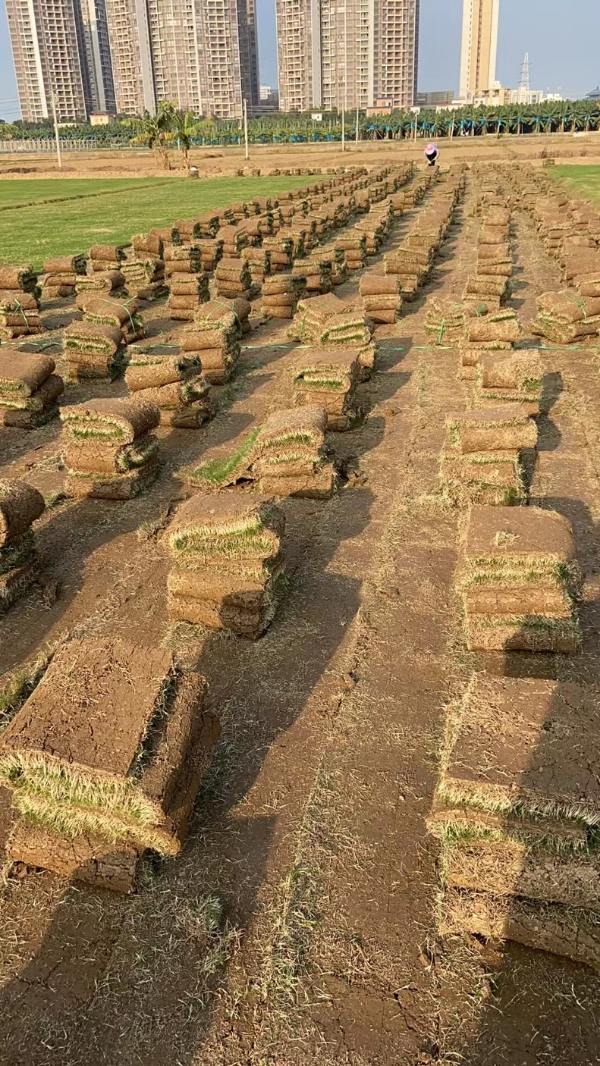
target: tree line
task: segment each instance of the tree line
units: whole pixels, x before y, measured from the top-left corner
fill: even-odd
[[[450,110],[422,109],[418,112],[397,109],[390,114],[369,116],[363,111],[345,113],[343,124],[346,139],[370,140],[389,139],[434,139],[473,136],[495,136],[587,132],[600,129],[600,101],[578,101],[550,101],[534,106],[515,104],[496,107],[463,107]],[[221,120],[200,117],[169,102],[162,102],[156,115],[147,114],[140,118],[123,117],[104,126],[85,124],[61,127],[62,140],[94,139],[98,145],[117,146],[144,145],[154,151],[165,168],[172,168],[174,153],[182,167],[188,167],[190,150],[195,146],[223,146],[240,144],[243,139],[242,119]],[[303,113],[272,113],[248,120],[248,136],[251,144],[296,143],[338,141],[342,138],[342,116],[339,111]],[[26,123],[21,121],[0,126],[0,140],[12,139],[19,140],[51,138],[55,133],[49,123]]]

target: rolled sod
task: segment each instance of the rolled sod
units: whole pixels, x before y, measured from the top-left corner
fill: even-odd
[[[11,790],[13,804],[25,820],[73,840],[86,835],[175,855],[180,848],[179,821],[186,781],[198,771],[186,762],[194,742],[203,731],[210,747],[219,729],[202,708],[204,685],[202,678],[182,685],[170,653],[158,648],[146,648],[117,640],[75,640],[58,650],[41,682],[5,730],[0,745],[0,780]]]
[[[121,445],[95,439],[83,440],[67,440],[63,455],[65,463],[69,471],[97,473],[124,473],[142,466],[159,453],[159,441],[153,434],[145,434],[129,444]]]
[[[92,295],[100,293],[110,293],[119,291],[125,287],[125,276],[118,270],[106,270],[100,272],[78,277],[76,287],[78,295]]]
[[[39,308],[39,300],[37,296],[27,292],[2,290],[0,293],[0,312],[5,315],[13,315],[17,313],[21,315],[21,321],[24,321],[23,311],[28,318],[30,312],[37,312]]]
[[[68,469],[65,481],[65,495],[77,498],[94,498],[112,500],[129,500],[143,492],[156,478],[160,469],[159,455],[154,450],[142,465],[122,473],[103,473],[97,470],[77,469]]]
[[[266,464],[258,463],[256,469],[259,490],[263,493],[280,497],[292,497],[319,500],[329,499],[332,495],[336,484],[336,477],[333,464],[325,463],[319,468],[311,470],[293,471],[288,469],[283,472]]]
[[[76,353],[97,353],[110,360],[117,354],[123,343],[123,335],[119,327],[95,324],[86,321],[70,323],[64,333],[64,349],[70,359]]]
[[[512,940],[529,947],[569,958],[600,971],[600,924],[595,913],[587,909],[517,898],[459,889],[448,889],[440,903],[438,919],[438,930],[441,936],[461,934],[471,934],[487,939]]]
[[[527,498],[522,469],[517,450],[511,451],[470,452],[461,455],[455,447],[447,446],[442,453],[440,460],[440,476],[444,492],[456,505],[463,506],[470,504],[500,506],[511,506]]]
[[[449,886],[487,892],[501,896],[520,896],[535,900],[600,910],[600,859],[596,853],[565,853],[549,851],[545,848],[521,841],[507,839],[501,840],[472,839],[468,840],[447,840],[443,843],[441,858],[443,882]]]
[[[487,507],[473,507],[470,512],[464,546],[465,568],[474,574],[481,570],[496,572],[500,579],[503,574],[518,569],[525,571],[531,569],[541,570],[559,576],[563,571],[566,576],[576,562],[573,535],[569,521],[555,511],[531,507],[505,511]]]
[[[154,405],[131,399],[99,399],[64,408],[61,414],[61,419],[67,433],[75,440],[88,440],[93,439],[122,444],[130,444],[138,437],[145,435],[159,424],[159,411]]]
[[[285,526],[284,515],[269,498],[239,496],[233,493],[194,496],[181,507],[166,533],[168,548],[175,561],[186,566],[218,565],[222,561],[256,564],[261,567],[265,560],[276,557],[280,549],[280,542]]]
[[[66,274],[85,275],[86,269],[87,255],[80,253],[73,256],[60,256],[52,257],[46,260],[44,266],[45,273],[50,274]]]
[[[447,436],[462,454],[477,452],[529,449],[536,447],[538,434],[537,425],[524,409],[514,405],[504,405],[497,408],[474,409],[463,414],[451,415],[446,418]]]
[[[55,371],[55,361],[47,356],[13,350],[9,348],[3,348],[0,353],[0,402],[5,402],[4,397],[25,400],[31,397],[39,388]]]
[[[575,684],[530,679],[500,678],[480,674],[474,676],[462,700],[450,707],[440,780],[437,793],[440,802],[448,807],[472,807],[491,814],[522,814],[536,817],[541,815],[595,827],[600,823],[600,778],[595,770],[600,764],[600,743],[595,725],[600,707],[597,689]]]
[[[156,388],[187,380],[200,374],[202,369],[200,357],[196,355],[183,353],[171,354],[152,354],[151,350],[146,352],[139,349],[132,351],[130,348],[128,361],[125,373],[125,381],[130,392]]]
[[[40,492],[32,486],[23,481],[1,479],[0,484],[0,549],[4,549],[9,543],[15,540],[28,531],[32,523],[41,516],[45,508],[44,499]]]
[[[32,292],[37,286],[38,277],[32,267],[27,265],[23,266],[14,266],[6,264],[0,264],[0,290],[21,290],[24,292]]]
[[[538,353],[524,351],[517,351],[510,353],[500,353],[484,352],[479,360],[480,370],[479,375],[482,389],[513,389],[537,395],[542,386],[543,368]]]

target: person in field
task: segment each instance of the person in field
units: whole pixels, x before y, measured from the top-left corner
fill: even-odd
[[[437,146],[433,143],[429,143],[426,147],[424,151],[425,156],[429,166],[433,167],[436,163],[439,153]]]

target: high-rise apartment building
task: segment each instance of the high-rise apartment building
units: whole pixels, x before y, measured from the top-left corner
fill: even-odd
[[[85,100],[88,113],[103,112],[115,113],[116,107],[105,0],[78,0],[75,7],[80,37],[80,55],[82,66]]]
[[[495,86],[496,75],[499,15],[500,0],[464,0],[461,57],[460,86],[460,100],[468,101]]]
[[[116,109],[119,114],[142,115],[147,111],[152,114],[156,112],[156,101],[152,53],[151,49],[148,8],[145,0],[106,0],[107,21],[113,73]]]
[[[244,98],[251,115],[259,100],[256,24],[254,0],[106,0],[117,111],[124,114],[140,115],[147,111],[154,114],[161,103],[168,101],[196,114],[224,118],[242,117]]]
[[[134,116],[155,113],[161,102],[168,101],[196,114],[224,118],[241,118],[245,99],[251,116],[259,105],[259,87],[255,0],[6,0],[7,11],[22,117],[28,121],[43,121],[52,117],[54,99],[59,122],[83,122],[93,112],[115,112]]]
[[[92,111],[114,109],[114,97],[104,0],[7,0],[6,7],[22,118],[27,121],[40,122],[52,117],[54,104],[58,121],[64,123],[84,122]]]
[[[409,107],[413,105],[417,86],[419,0],[276,0],[281,110],[295,110],[370,107],[380,98],[391,99],[393,107]]]

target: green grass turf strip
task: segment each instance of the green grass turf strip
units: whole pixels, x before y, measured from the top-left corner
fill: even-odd
[[[587,198],[600,202],[600,165],[583,165],[579,166],[567,165],[557,165],[547,171],[551,176],[563,181],[567,185],[572,196]]]
[[[93,195],[105,191],[109,180],[87,179],[88,195],[70,192],[75,185],[79,190],[83,182],[77,179],[40,181],[16,180],[0,184],[0,207],[3,195],[18,197],[20,185],[21,202],[29,202],[32,197],[31,186],[37,186],[37,195],[68,196],[76,195],[82,198],[0,211],[0,261],[17,264],[31,263],[39,270],[47,257],[87,251],[92,244],[127,243],[132,236],[158,226],[167,226],[178,219],[191,217],[230,203],[250,200],[256,196],[268,196],[305,185],[308,179],[284,176],[268,178],[224,178],[193,181],[185,178],[134,180],[111,179],[115,187],[114,195]]]

